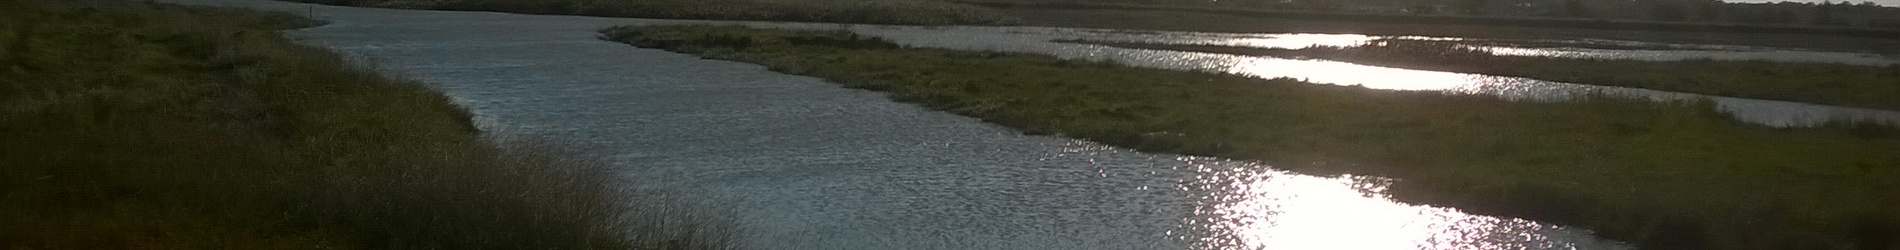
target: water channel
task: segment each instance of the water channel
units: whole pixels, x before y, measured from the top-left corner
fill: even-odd
[[[1026,135],[974,119],[889,101],[880,93],[843,88],[819,79],[773,73],[758,65],[712,60],[598,40],[596,30],[617,25],[709,22],[351,8],[264,1],[226,0],[178,0],[189,4],[235,6],[310,14],[331,21],[330,25],[289,32],[302,42],[337,50],[390,73],[425,81],[473,111],[484,130],[547,135],[604,151],[641,187],[692,190],[701,199],[731,207],[741,248],[754,249],[1622,249],[1619,243],[1592,237],[1588,231],[1518,219],[1469,215],[1454,209],[1391,202],[1381,194],[1383,178],[1359,176],[1320,177],[1288,173],[1259,162],[1136,152],[1068,138]],[[1323,83],[1358,84],[1376,88],[1481,92],[1537,100],[1560,98],[1586,86],[1516,79],[1371,67],[1333,62],[1238,57],[1212,54],[1134,50],[1052,43],[1051,39],[1143,35],[1099,30],[1019,27],[906,27],[858,25],[746,23],[750,25],[825,29],[842,27],[916,46],[1035,52],[1092,60],[1114,60],[1144,66],[1303,78]],[[1786,126],[1841,117],[1891,119],[1894,112],[1727,98],[1723,107],[1750,121]],[[1685,98],[1680,94],[1618,90],[1669,98]],[[1299,71],[1335,73],[1305,75]]]

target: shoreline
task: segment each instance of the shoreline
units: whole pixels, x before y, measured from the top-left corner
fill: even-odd
[[[1481,214],[1521,217],[1596,230],[1602,236],[1653,248],[1733,249],[1753,245],[1854,246],[1893,235],[1879,232],[1867,237],[1852,228],[1882,228],[1900,225],[1900,205],[1875,202],[1896,193],[1882,184],[1900,176],[1883,174],[1858,177],[1814,174],[1860,168],[1855,161],[1881,161],[1899,150],[1893,127],[1843,124],[1812,128],[1768,128],[1734,122],[1705,103],[1667,103],[1599,98],[1557,103],[1518,103],[1480,96],[1447,95],[1435,92],[1393,91],[1301,83],[1290,79],[1257,79],[1228,75],[1133,68],[1106,63],[1075,62],[1036,55],[906,48],[844,32],[803,32],[718,26],[617,27],[603,32],[613,41],[716,59],[762,64],[774,71],[825,78],[851,88],[863,88],[892,94],[891,99],[976,118],[1032,134],[1056,134],[1145,151],[1273,161],[1276,166],[1308,174],[1348,173],[1400,178],[1392,188],[1394,198],[1407,202],[1450,206]]]
[[[1225,15],[1239,17],[1337,21],[1372,23],[1416,23],[1454,25],[1584,29],[1601,30],[1645,30],[1708,33],[1764,33],[1838,35],[1873,38],[1888,38],[1900,36],[1900,30],[1859,28],[1784,25],[1761,25],[1713,23],[1640,21],[1576,18],[1540,18],[1481,16],[1370,14],[1335,12],[1314,12],[1244,9],[1227,9],[1207,7],[1183,7],[1129,4],[1030,3],[1022,2],[991,2],[971,1],[966,4],[1002,9],[1080,10],[1157,11]]]
[[[1185,45],[1071,40],[1058,43],[1086,44],[1123,48],[1198,52],[1296,59],[1316,59],[1395,68],[1528,78],[1567,83],[1640,88],[1662,91],[1895,111],[1900,111],[1900,85],[1889,84],[1892,79],[1900,79],[1900,64],[1883,67],[1820,63],[1715,60],[1647,61],[1537,57],[1533,56],[1501,56],[1477,49],[1465,48],[1454,42],[1406,41],[1381,41],[1374,44],[1350,47],[1323,46],[1298,49],[1253,48],[1212,45]]]
[[[1353,34],[1380,36],[1424,36],[1484,39],[1601,39],[1664,43],[1728,45],[1900,55],[1900,30],[1844,30],[1797,27],[1771,27],[1722,29],[1735,26],[1677,23],[1608,22],[1608,27],[1594,27],[1599,21],[1551,19],[1548,26],[1517,19],[1472,17],[1364,15],[1357,14],[1311,13],[1140,7],[1127,6],[1004,4],[980,4],[1020,20],[1016,25],[1035,26],[1175,31],[1246,33],[1298,33]],[[1678,26],[1696,31],[1661,30]],[[1357,17],[1377,17],[1366,21]]]

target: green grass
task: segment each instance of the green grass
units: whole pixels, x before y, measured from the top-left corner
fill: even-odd
[[[461,109],[444,96],[416,82],[390,79],[349,64],[328,51],[294,44],[275,31],[319,24],[288,14],[113,1],[36,1],[0,0],[0,249],[682,249],[719,247],[726,234],[700,215],[661,213],[628,208],[665,206],[621,185],[626,180],[603,162],[550,143],[484,138]],[[656,221],[705,221],[656,227]]]
[[[1007,18],[986,8],[935,0],[293,0],[303,2],[337,5],[442,10],[489,11],[534,14],[552,14],[671,19],[736,20],[924,25],[995,24],[1010,22]]]
[[[1658,103],[1605,97],[1558,103],[1509,102],[1490,97],[1370,89],[1305,83],[1288,79],[1258,79],[1222,74],[1143,69],[1106,63],[1070,61],[1041,55],[906,48],[844,32],[787,31],[718,26],[618,27],[603,31],[610,39],[638,46],[765,65],[774,71],[827,78],[845,86],[888,92],[894,99],[982,119],[1033,134],[1057,134],[1143,150],[1263,160],[1278,167],[1316,174],[1347,173],[1388,176],[1403,179],[1392,188],[1396,199],[1457,207],[1482,214],[1517,216],[1595,229],[1601,235],[1657,249],[1849,248],[1887,249],[1900,226],[1900,130],[1888,126],[1842,123],[1816,128],[1770,128],[1736,122],[1706,102]]]
[[[1478,49],[1461,47],[1455,42],[1380,40],[1362,46],[1348,47],[1320,46],[1294,50],[1196,45],[1179,45],[1066,41],[1128,48],[1191,51],[1306,59],[1323,59],[1389,67],[1521,77],[1571,83],[1632,87],[1667,91],[1893,110],[1900,110],[1900,65],[1881,67],[1818,63],[1795,63],[1760,61],[1693,60],[1668,62],[1516,56],[1497,56]]]

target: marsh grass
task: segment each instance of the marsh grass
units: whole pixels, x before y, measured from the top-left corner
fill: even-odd
[[[550,144],[483,138],[464,112],[444,96],[416,82],[390,79],[351,65],[328,51],[294,44],[275,31],[317,24],[288,14],[115,1],[0,1],[0,170],[0,249],[676,249],[657,242],[690,242],[698,248],[719,248],[729,233],[697,220],[706,216],[634,211],[630,208],[667,206],[642,199],[653,192],[625,189],[627,179],[593,157]],[[657,220],[689,221],[666,224],[694,234],[634,232]],[[635,236],[643,234],[692,237],[668,239]],[[691,213],[694,209],[673,209],[671,213]]]
[[[986,8],[946,1],[924,0],[295,0],[312,3],[371,7],[524,13],[672,19],[734,20],[924,25],[991,24],[1009,23],[1009,19]]]
[[[1705,101],[1664,103],[1603,97],[1551,103],[1506,101],[1487,96],[1380,90],[1218,74],[1137,68],[1107,63],[1070,61],[1042,55],[907,48],[845,32],[767,30],[725,26],[618,27],[603,31],[610,40],[712,58],[762,64],[774,71],[827,78],[844,86],[888,92],[893,99],[978,118],[1033,134],[1057,134],[1143,150],[1263,160],[1277,167],[1318,174],[1351,173],[1402,178],[1393,188],[1394,199],[1456,207],[1483,214],[1518,216],[1597,230],[1600,235],[1656,249],[1846,248],[1885,249],[1894,246],[1895,227],[1900,221],[1900,130],[1884,125],[1840,123],[1814,128],[1771,128],[1737,122]]]
[[[1648,61],[1519,56],[1501,56],[1453,42],[1395,40],[1379,40],[1360,46],[1344,47],[1322,46],[1299,49],[1275,49],[1196,45],[1181,45],[1068,41],[1063,42],[1095,44],[1127,48],[1173,50],[1306,59],[1321,59],[1399,68],[1521,77],[1569,83],[1631,87],[1666,91],[1892,110],[1900,110],[1900,64],[1883,67],[1819,63],[1714,60],[1708,59],[1660,62]]]

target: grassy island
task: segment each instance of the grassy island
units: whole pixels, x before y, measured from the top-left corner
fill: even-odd
[[[638,46],[764,65],[775,71],[826,78],[845,86],[887,92],[894,99],[981,119],[1036,134],[1056,134],[1149,151],[1263,160],[1278,167],[1309,173],[1349,173],[1387,176],[1402,179],[1392,188],[1394,199],[1457,207],[1474,213],[1522,217],[1594,229],[1601,235],[1655,249],[1833,249],[1838,248],[1887,249],[1900,234],[1900,129],[1877,125],[1842,123],[1813,128],[1771,128],[1737,122],[1703,102],[1668,103],[1602,98],[1555,103],[1510,102],[1490,97],[1370,89],[1218,74],[1137,68],[1107,63],[1074,61],[1039,55],[909,48],[845,32],[767,30],[725,26],[619,27],[603,31],[610,39]]]
[[[276,31],[320,24],[288,14],[117,1],[66,1],[0,0],[0,249],[682,249],[717,244],[716,235],[689,227],[660,233],[630,231],[644,226],[629,208],[643,203],[605,163],[549,143],[485,138],[449,98],[416,82],[391,79],[352,65],[328,51],[294,44]]]
[[[1224,46],[1065,41],[1128,48],[1189,51],[1302,59],[1322,59],[1388,67],[1520,77],[1572,83],[1642,88],[1666,91],[1892,110],[1900,110],[1900,64],[1883,67],[1817,63],[1789,63],[1785,62],[1698,60],[1658,62],[1646,61],[1494,55],[1481,49],[1465,47],[1453,42],[1394,40],[1380,40],[1363,46],[1345,47],[1324,46],[1295,49],[1252,48]]]

